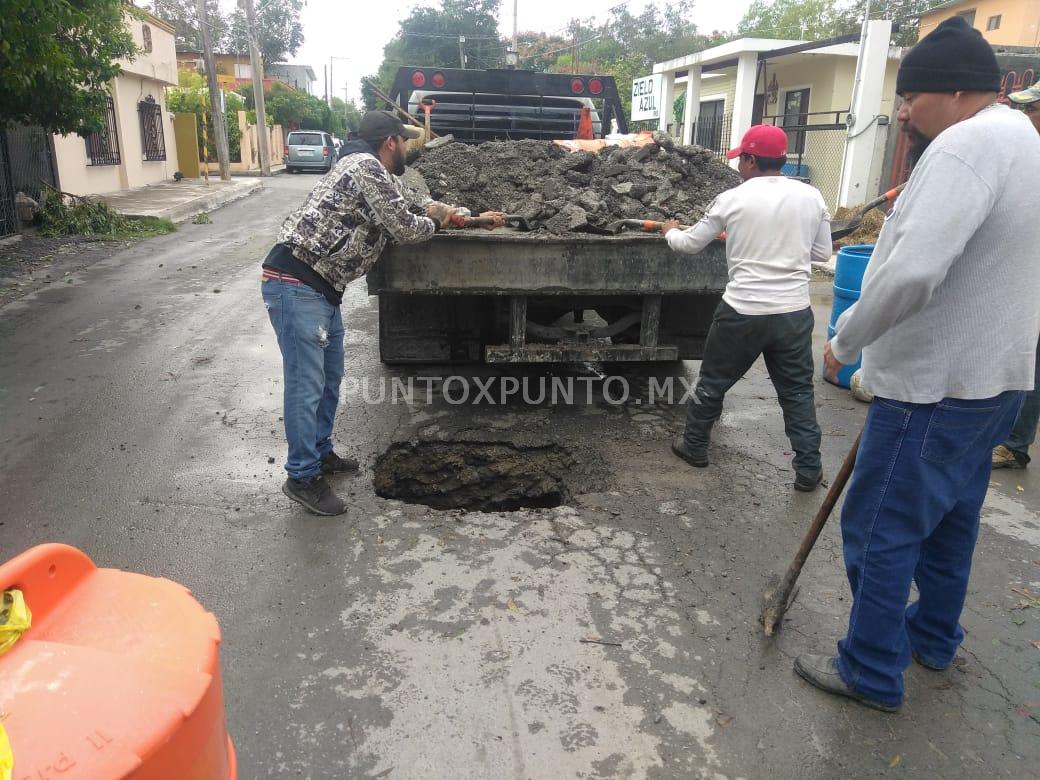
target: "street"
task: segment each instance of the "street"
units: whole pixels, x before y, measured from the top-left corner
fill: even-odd
[[[963,622],[967,637],[952,670],[938,673],[910,665],[904,710],[891,716],[825,695],[792,674],[797,653],[831,653],[845,629],[850,604],[836,511],[807,563],[797,597],[777,638],[766,640],[758,621],[767,580],[785,569],[824,493],[796,494],[780,410],[761,360],[728,397],[707,469],[691,469],[668,450],[683,421],[682,386],[695,378],[699,363],[620,371],[626,385],[644,394],[650,377],[679,389],[671,403],[615,403],[601,394],[569,404],[453,403],[445,391],[394,397],[391,380],[435,376],[592,377],[594,368],[384,367],[379,361],[377,304],[359,279],[344,296],[348,372],[336,426],[337,450],[361,458],[361,474],[333,478],[351,509],[339,518],[312,517],[283,496],[282,382],[279,351],[259,293],[259,267],[283,218],[319,180],[312,174],[266,179],[264,191],[212,213],[212,224],[182,224],[174,234],[137,243],[0,307],[0,561],[42,542],[60,541],[82,549],[99,565],[166,577],[184,584],[221,623],[226,711],[242,778],[865,777],[876,775],[1038,777],[1040,768],[1040,602],[1024,607],[1013,588],[1040,593],[1040,482],[1033,470],[993,473]],[[442,445],[473,443],[514,454],[563,448],[555,463],[560,504],[497,512],[434,508],[376,496],[373,468],[392,444],[417,441]],[[820,382],[817,393],[826,479],[836,473],[868,408],[841,389]],[[813,281],[817,362],[826,336],[831,280]]]

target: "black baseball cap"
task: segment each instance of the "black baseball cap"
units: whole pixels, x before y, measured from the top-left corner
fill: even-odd
[[[402,136],[409,139],[417,138],[421,135],[419,127],[405,126],[397,116],[388,111],[369,111],[363,117],[359,125],[358,134],[360,139],[366,141],[380,141],[391,136]]]

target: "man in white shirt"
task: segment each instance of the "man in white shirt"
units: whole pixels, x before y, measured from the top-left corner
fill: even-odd
[[[795,490],[813,491],[821,482],[820,432],[814,405],[812,338],[814,320],[809,297],[811,261],[826,261],[831,255],[830,216],[818,189],[782,175],[787,149],[787,136],[779,127],[760,125],[748,129],[739,147],[728,152],[729,159],[740,158],[738,170],[745,183],[719,195],[698,223],[683,231],[675,220],[666,221],[662,228],[670,247],[677,252],[698,253],[725,231],[729,281],[707,337],[698,382],[688,408],[685,432],[672,443],[672,452],[693,466],[707,467],[710,432],[721,413],[726,392],[763,356],[783,413],[786,431],[794,452]]]

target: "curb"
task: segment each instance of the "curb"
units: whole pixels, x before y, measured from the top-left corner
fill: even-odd
[[[151,210],[146,213],[135,213],[131,211],[121,211],[128,217],[142,217],[146,216],[169,219],[176,224],[184,222],[201,212],[210,212],[242,199],[258,191],[263,189],[263,180],[258,178],[251,180],[245,180],[233,187],[223,187],[211,193],[204,193],[192,199],[164,209]]]

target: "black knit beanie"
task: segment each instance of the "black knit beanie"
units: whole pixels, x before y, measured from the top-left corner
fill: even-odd
[[[1000,71],[992,48],[979,31],[971,27],[963,17],[955,16],[944,21],[910,50],[903,59],[897,75],[896,90],[898,94],[911,92],[1000,91]]]

